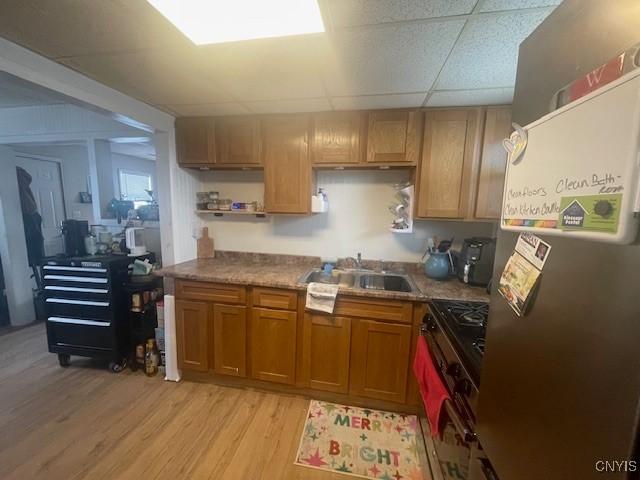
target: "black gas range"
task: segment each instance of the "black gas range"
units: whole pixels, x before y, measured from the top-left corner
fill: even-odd
[[[441,300],[432,301],[433,311],[437,316],[448,337],[454,345],[456,352],[461,358],[463,366],[468,370],[472,380],[477,387],[480,382],[480,376],[484,351],[486,327],[489,310],[489,304],[484,302]]]

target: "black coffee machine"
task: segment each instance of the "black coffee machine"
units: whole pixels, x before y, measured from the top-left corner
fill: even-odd
[[[460,281],[472,285],[487,286],[492,278],[494,260],[495,256],[496,238],[480,237],[473,237],[464,240],[462,250],[457,265],[457,275]]]
[[[88,221],[82,221],[69,219],[62,221],[61,227],[64,243],[65,255],[69,257],[86,256],[86,250],[84,242],[85,237],[88,235]]]

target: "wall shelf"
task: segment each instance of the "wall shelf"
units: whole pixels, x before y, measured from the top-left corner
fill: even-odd
[[[216,210],[195,210],[195,213],[200,214],[207,214],[212,215],[217,217],[221,217],[225,215],[230,215],[237,216],[235,215],[254,216],[257,218],[265,218],[268,214],[265,212],[235,211],[233,210],[226,211]]]

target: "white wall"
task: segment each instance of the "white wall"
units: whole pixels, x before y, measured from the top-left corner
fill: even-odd
[[[87,191],[89,170],[87,145],[36,145],[30,146],[20,145],[11,147],[18,155],[23,154],[49,157],[61,160],[61,166],[65,208],[67,217],[78,220],[87,220],[90,224],[95,223],[94,218],[92,204],[84,204],[80,202],[79,192]]]
[[[458,244],[465,238],[476,235],[492,236],[495,228],[492,223],[459,222],[451,221],[415,221],[413,234],[393,234],[387,229],[393,217],[387,207],[393,203],[394,191],[391,184],[409,179],[409,172],[401,170],[341,171],[317,171],[317,186],[323,188],[328,194],[330,204],[329,213],[309,216],[273,216],[262,219],[251,217],[212,217],[208,215],[200,215],[195,225],[207,225],[218,250],[228,250],[343,257],[362,252],[363,258],[402,261],[419,261],[426,248],[426,238],[436,235],[441,239],[455,237]],[[229,197],[238,201],[262,200],[264,193],[262,172],[214,172],[199,172],[203,190],[217,190],[222,197]]]
[[[29,277],[30,271],[28,260],[21,209],[16,171],[16,158],[13,151],[7,147],[0,146],[0,167],[3,173],[0,177],[0,253],[6,286],[6,291],[9,308],[9,312],[12,325],[23,325],[35,321],[32,289],[34,285]]]

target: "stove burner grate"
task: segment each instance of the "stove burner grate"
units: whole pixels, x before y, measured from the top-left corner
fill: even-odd
[[[485,326],[488,315],[489,307],[487,303],[459,302],[454,302],[456,301],[447,303],[446,308],[459,325],[468,326]]]
[[[484,338],[478,338],[477,340],[473,342],[473,346],[475,351],[482,355],[484,354],[485,348],[485,342]]]

